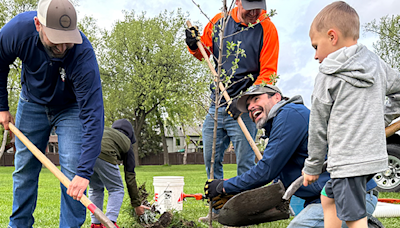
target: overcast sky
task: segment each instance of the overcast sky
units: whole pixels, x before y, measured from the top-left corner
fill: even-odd
[[[271,20],[277,28],[280,44],[280,51],[278,65],[278,74],[280,77],[277,84],[281,89],[284,95],[290,97],[298,94],[303,96],[306,106],[310,107],[310,100],[314,83],[314,79],[318,71],[319,63],[313,59],[314,54],[314,50],[311,46],[308,34],[310,24],[317,13],[324,7],[334,1],[328,0],[267,0],[268,13],[270,9],[276,9],[277,13]],[[189,12],[192,24],[197,21],[203,29],[208,21],[195,4],[190,0],[137,0],[133,1],[125,0],[80,0],[78,9],[80,18],[84,15],[92,16],[98,21],[98,25],[104,28],[110,28],[115,21],[123,18],[122,10],[130,10],[134,9],[137,15],[144,11],[150,17],[156,15],[165,10],[171,11],[181,8],[183,12]],[[388,15],[398,15],[400,6],[400,0],[348,0],[347,3],[354,7],[360,17],[360,21],[362,26],[366,23],[370,22],[375,19],[378,20],[382,17]],[[216,0],[194,0],[207,15],[211,18],[220,11],[222,5],[222,1]],[[370,33],[366,33],[361,29],[359,42],[365,45],[371,50],[373,50],[372,43],[378,40],[378,36]],[[232,0],[227,0],[228,5]]]

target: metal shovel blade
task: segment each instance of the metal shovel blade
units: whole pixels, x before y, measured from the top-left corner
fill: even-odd
[[[226,203],[220,210],[218,218],[218,222],[224,225],[231,226],[244,226],[268,222],[284,219],[288,219],[290,215],[289,205],[289,201],[283,200],[282,198],[285,193],[285,189],[282,183],[279,180],[277,183],[246,191],[238,194],[234,196],[229,200]]]

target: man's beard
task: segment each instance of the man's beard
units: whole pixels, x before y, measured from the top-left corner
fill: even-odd
[[[268,116],[264,116],[266,117],[262,117],[256,124],[257,129],[262,129],[263,127],[266,123],[268,119]]]
[[[63,58],[67,53],[69,49],[67,46],[67,48],[63,53],[59,54],[54,53],[53,49],[57,47],[52,47],[48,46],[44,41],[43,43],[43,36],[42,32],[39,32],[39,36],[43,45],[44,48],[47,54],[52,58]]]
[[[263,106],[265,107],[259,108],[254,109],[256,110],[249,111],[250,118],[255,122],[255,119],[259,116],[265,113],[265,116],[261,117],[257,122],[256,125],[257,129],[262,129],[264,125],[265,125],[268,120],[268,113],[266,113],[267,111],[267,105]],[[261,113],[255,117],[253,114],[254,111],[257,110],[257,109],[262,111],[262,113]]]

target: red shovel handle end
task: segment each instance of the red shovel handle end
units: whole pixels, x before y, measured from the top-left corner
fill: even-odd
[[[92,211],[90,212],[94,214],[96,209],[97,209],[97,206],[92,203],[93,204],[88,205],[88,207],[86,207],[90,210],[88,211]]]

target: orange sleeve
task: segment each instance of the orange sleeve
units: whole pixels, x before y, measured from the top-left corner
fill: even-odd
[[[264,33],[263,38],[263,46],[260,55],[260,73],[257,79],[254,84],[257,85],[263,83],[272,84],[272,81],[270,81],[270,75],[276,73],[277,69],[279,50],[279,43],[278,34],[275,26],[268,17],[265,21],[261,22],[263,29]]]
[[[206,28],[205,26],[203,34],[201,37],[201,41],[204,48],[209,58],[213,47],[212,36],[213,38],[213,28],[216,23],[223,17],[223,13],[220,13],[215,16],[215,17],[211,19],[211,21],[207,23]],[[194,55],[197,59],[201,60],[203,57],[199,49],[197,49],[194,51],[193,51],[189,48],[188,47],[189,52]]]

